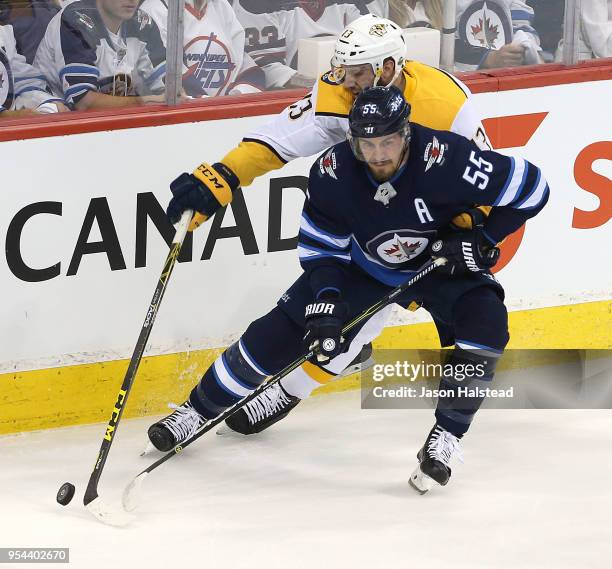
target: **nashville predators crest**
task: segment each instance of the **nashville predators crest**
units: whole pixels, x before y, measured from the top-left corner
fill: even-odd
[[[378,37],[382,37],[388,32],[386,24],[376,24],[372,26],[371,27],[369,31],[369,35],[377,36]]]

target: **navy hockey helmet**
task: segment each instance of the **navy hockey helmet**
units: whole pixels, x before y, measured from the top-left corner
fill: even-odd
[[[356,99],[349,115],[349,130],[347,137],[355,155],[358,159],[363,160],[363,155],[359,149],[358,138],[374,138],[398,133],[404,137],[407,145],[410,139],[410,129],[409,118],[411,110],[410,104],[405,100],[400,90],[392,85],[387,87],[374,87],[363,91]]]

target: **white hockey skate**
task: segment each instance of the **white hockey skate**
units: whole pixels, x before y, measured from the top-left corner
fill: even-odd
[[[447,484],[451,474],[450,462],[455,455],[459,461],[463,463],[463,455],[458,438],[452,434],[436,424],[430,432],[423,447],[419,450],[417,457],[419,464],[410,477],[409,482],[412,487],[421,494],[425,494],[437,484],[443,486]]]

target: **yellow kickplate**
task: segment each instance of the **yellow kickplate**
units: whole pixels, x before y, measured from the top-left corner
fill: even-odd
[[[4,374],[0,374],[0,434],[108,421],[128,364],[127,360],[114,361]],[[536,349],[603,349],[612,347],[612,301],[600,301],[565,306],[514,312],[509,315],[511,336],[509,348]],[[125,411],[125,418],[165,413],[169,400],[180,404],[186,399],[193,386],[221,352],[222,348],[148,357],[143,359]],[[436,330],[432,322],[387,328],[374,343],[374,349],[435,349],[439,347]],[[315,391],[316,395],[359,388],[359,374],[328,383]]]

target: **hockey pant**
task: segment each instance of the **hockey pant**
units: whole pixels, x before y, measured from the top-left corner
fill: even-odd
[[[401,295],[397,302],[404,307],[415,301],[429,311],[436,324],[442,346],[455,346],[451,353],[450,364],[483,364],[486,373],[471,384],[448,377],[441,380],[440,385],[447,393],[457,393],[458,387],[489,386],[493,378],[496,364],[508,340],[507,314],[503,301],[503,288],[489,275],[469,275],[465,277],[448,277],[434,273]],[[304,308],[313,298],[306,276],[302,275],[280,299],[277,306],[267,314],[251,323],[240,339],[229,347],[210,367],[190,395],[191,404],[206,418],[213,418],[249,394],[271,376],[302,355],[302,339],[304,332]],[[282,387],[290,394],[304,399],[316,388],[333,380],[357,355],[363,346],[377,337],[382,331],[391,308],[387,306],[351,332],[345,340],[345,351],[324,365],[309,361],[281,380]],[[451,395],[438,401],[436,420],[443,428],[461,437],[468,429],[474,415],[482,403],[482,398],[455,397]],[[362,312],[388,292],[390,288],[351,266],[349,284],[343,296],[350,306],[350,319]]]

